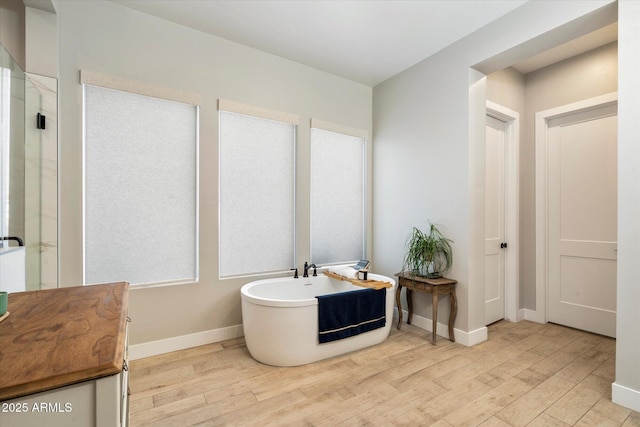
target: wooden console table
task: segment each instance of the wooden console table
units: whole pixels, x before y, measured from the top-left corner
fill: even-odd
[[[405,272],[401,272],[396,274],[398,278],[398,284],[396,292],[396,300],[399,317],[397,329],[401,328],[403,318],[401,301],[401,291],[402,287],[406,287],[406,295],[408,306],[408,316],[407,323],[411,324],[413,312],[413,306],[412,297],[413,291],[432,293],[433,314],[432,325],[432,344],[436,344],[438,300],[439,295],[450,295],[450,311],[448,327],[450,340],[455,343],[454,333],[453,329],[457,310],[457,303],[455,290],[456,280],[445,278],[430,279],[425,277],[417,276]]]

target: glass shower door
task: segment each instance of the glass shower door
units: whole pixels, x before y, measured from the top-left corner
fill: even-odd
[[[16,246],[23,238],[24,234],[24,104],[25,97],[24,74],[3,47],[0,51],[0,206],[0,247]],[[8,240],[11,236],[17,238]]]
[[[12,292],[25,291],[25,250],[23,246],[24,232],[24,101],[24,74],[5,49],[0,46],[0,290]]]

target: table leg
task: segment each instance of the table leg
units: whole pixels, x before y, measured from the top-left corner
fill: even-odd
[[[399,330],[401,327],[403,315],[402,313],[401,298],[401,292],[402,286],[398,283],[397,289],[396,292],[396,303],[398,310],[398,320],[397,329]]]
[[[406,291],[406,295],[408,307],[408,313],[407,324],[411,324],[413,312],[413,297],[412,299],[413,290],[407,288]]]
[[[433,327],[432,334],[432,344],[435,345],[436,343],[436,339],[437,333],[436,335],[437,327],[437,322],[438,300],[438,292],[436,287],[434,285],[434,288],[432,292],[432,303],[433,307],[432,312],[433,310],[432,329]]]
[[[455,320],[457,313],[457,302],[455,290],[452,289],[450,293],[450,304],[451,304],[449,320],[449,333],[450,341],[455,342],[454,331],[454,326]]]

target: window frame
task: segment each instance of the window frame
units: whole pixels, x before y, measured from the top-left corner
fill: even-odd
[[[313,118],[310,121],[309,144],[311,151],[313,142],[312,137],[313,129],[362,139],[362,219],[362,237],[361,241],[362,247],[362,252],[359,258],[354,260],[332,261],[322,265],[350,265],[355,263],[360,259],[365,259],[367,255],[368,234],[369,196],[369,132],[363,130]],[[312,195],[310,198],[309,215],[309,253],[312,260],[316,261],[313,252],[314,239],[313,236],[313,206],[314,200],[311,177],[313,166],[313,159],[310,155],[310,163],[309,190]],[[319,263],[323,260],[317,260]]]
[[[86,225],[87,221],[86,210],[87,197],[86,178],[86,142],[86,85],[97,87],[104,89],[118,91],[128,94],[143,96],[165,101],[183,104],[195,107],[195,140],[193,165],[194,185],[194,210],[193,214],[194,224],[193,242],[194,256],[193,262],[194,270],[193,277],[134,283],[130,283],[131,287],[142,288],[149,287],[198,283],[200,279],[200,235],[201,231],[200,222],[200,124],[201,96],[149,84],[87,70],[80,70],[80,83],[82,87],[82,220],[82,282],[84,286],[89,286],[97,283],[87,283]]]
[[[219,125],[218,138],[218,279],[223,280],[248,277],[266,276],[286,273],[296,266],[297,258],[297,247],[296,243],[298,220],[297,199],[296,195],[297,189],[297,150],[299,126],[299,116],[292,114],[273,110],[224,99],[218,99],[218,121]],[[291,157],[293,162],[292,166],[291,187],[292,194],[291,205],[292,222],[291,227],[292,236],[291,243],[292,265],[280,268],[276,267],[272,270],[263,270],[236,272],[228,274],[223,274],[223,266],[222,195],[222,180],[221,173],[223,173],[222,160],[222,113],[236,114],[253,118],[271,121],[292,126]]]

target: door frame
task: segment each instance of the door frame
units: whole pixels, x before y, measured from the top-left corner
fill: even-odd
[[[618,92],[613,92],[538,112],[535,115],[535,193],[536,253],[535,257],[536,267],[536,308],[525,310],[525,319],[541,323],[548,323],[548,287],[549,283],[548,276],[548,194],[547,190],[548,180],[548,121],[566,115],[589,111],[593,109],[618,103]]]
[[[486,114],[491,116],[505,123],[505,240],[509,245],[505,254],[505,287],[504,291],[505,309],[505,319],[514,322],[522,320],[524,316],[519,308],[519,297],[520,293],[519,278],[519,189],[520,117],[519,113],[490,101],[486,101]]]

